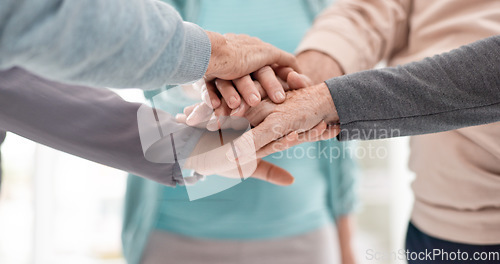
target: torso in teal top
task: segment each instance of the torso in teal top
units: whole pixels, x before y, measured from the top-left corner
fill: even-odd
[[[185,187],[164,188],[156,228],[189,236],[217,239],[256,239],[294,235],[315,229],[331,221],[331,213],[328,203],[328,177],[330,177],[329,164],[317,158],[319,143],[307,143],[291,149],[285,153],[278,153],[266,159],[290,171],[296,179],[295,183],[288,187],[281,187],[250,178],[232,188],[206,198],[189,202]],[[259,38],[289,52],[293,52],[312,22],[312,16],[304,1],[300,0],[239,0],[202,0],[196,22],[205,29],[222,33],[230,32],[248,34]],[[182,102],[178,96],[174,98],[165,98],[163,110],[179,112],[189,101]]]

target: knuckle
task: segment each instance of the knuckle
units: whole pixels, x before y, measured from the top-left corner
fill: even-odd
[[[260,71],[264,73],[274,72],[272,68],[269,66],[265,66],[261,68]]]

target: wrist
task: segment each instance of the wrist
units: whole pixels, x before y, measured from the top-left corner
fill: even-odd
[[[308,76],[316,83],[322,82],[331,78],[340,76],[344,74],[343,70],[339,63],[333,58],[329,55],[323,52],[315,50],[307,50],[298,54],[297,58],[299,65],[303,68],[304,74]]]
[[[339,119],[337,111],[332,97],[329,89],[327,85],[323,82],[315,86],[317,96],[318,100],[318,108],[319,106],[318,112],[322,117],[323,120],[328,124],[335,124],[339,123]]]
[[[210,40],[211,46],[211,55],[205,76],[210,79],[216,76],[224,62],[224,54],[227,50],[226,49],[227,42],[225,37],[219,33],[215,32],[207,31],[206,32]]]

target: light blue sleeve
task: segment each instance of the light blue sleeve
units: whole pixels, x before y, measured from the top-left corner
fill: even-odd
[[[85,1],[63,0],[4,0],[0,9],[0,69],[6,69],[15,66],[20,66],[34,73],[56,80],[96,86],[104,86],[120,88],[135,87],[146,89],[153,89],[169,84],[181,84],[202,78],[208,65],[211,51],[209,38],[201,28],[191,23],[184,22],[176,11],[169,5],[155,0],[89,0]]]
[[[329,151],[330,155],[335,154],[330,158],[329,175],[329,206],[332,212],[333,217],[335,220],[342,216],[352,213],[356,208],[358,204],[357,191],[357,182],[359,170],[355,157],[356,142],[339,142],[333,139],[331,140],[321,142],[328,145],[333,151]]]

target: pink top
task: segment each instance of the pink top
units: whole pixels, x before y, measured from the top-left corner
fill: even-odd
[[[500,0],[442,0],[438,1],[424,0],[388,0],[380,1],[340,0],[317,18],[312,31],[308,33],[297,51],[318,50],[328,54],[339,62],[345,73],[350,73],[371,68],[381,60],[386,60],[390,66],[406,63],[439,53],[445,52],[480,39],[500,34]],[[473,127],[447,132],[414,137],[411,141],[410,168],[416,173],[417,177],[412,186],[415,194],[415,203],[412,215],[412,220],[416,226],[429,235],[451,241],[473,244],[500,244],[500,122],[488,125]]]

